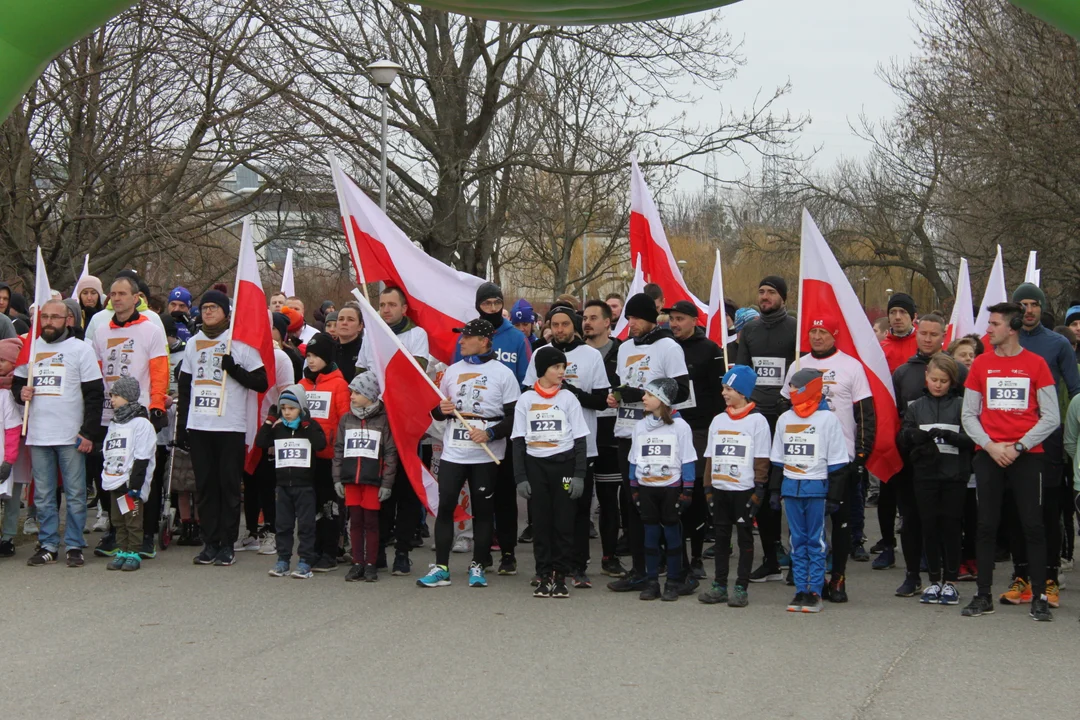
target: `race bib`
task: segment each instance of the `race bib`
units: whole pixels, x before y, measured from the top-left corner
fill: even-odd
[[[119,477],[123,475],[130,447],[131,429],[122,427],[118,428],[114,425],[102,446],[103,464],[103,474],[113,478]]]
[[[311,417],[315,419],[329,419],[330,413],[331,393],[327,391],[308,391],[307,396],[309,410]]]
[[[632,428],[637,422],[643,418],[645,413],[643,403],[629,403],[620,405],[617,409],[616,427]]]
[[[696,396],[694,383],[692,380],[689,384],[689,396],[687,400],[681,403],[671,406],[672,410],[680,410],[696,408]]]
[[[957,425],[942,423],[934,423],[932,424],[924,424],[919,426],[921,430],[928,431],[934,429],[939,429],[948,430],[959,433],[960,427]],[[957,455],[959,452],[958,448],[939,439],[935,439],[936,446],[939,453],[944,454]]]
[[[716,432],[713,439],[712,480],[722,482],[740,482],[748,477],[752,477],[752,465],[750,455],[750,437],[740,433]]]
[[[205,415],[218,415],[219,409],[221,405],[222,393],[221,385],[216,383],[196,385],[192,387],[192,408],[194,413]]]
[[[671,478],[682,470],[677,460],[677,438],[672,434],[643,435],[638,446],[638,455],[636,463],[639,474],[639,481],[643,484],[659,484],[668,482]]]
[[[808,469],[817,461],[817,439],[816,435],[801,433],[783,433],[784,464],[791,467]]]
[[[757,376],[757,385],[768,387],[782,387],[786,371],[786,360],[783,358],[755,357],[753,360],[753,366]]]
[[[275,439],[275,464],[277,468],[307,468],[311,466],[311,445],[309,440],[305,438],[295,438],[291,439]]]
[[[473,450],[481,447],[470,439],[468,428],[459,420],[455,418],[451,425],[451,435],[448,445],[453,448]],[[480,430],[487,430],[487,425],[486,421],[475,419],[469,419],[469,424],[474,428]]]
[[[66,373],[64,364],[40,364],[33,367],[33,390],[36,395],[49,396],[59,396],[63,394],[63,386]]]
[[[351,458],[368,458],[377,460],[379,456],[379,448],[381,441],[381,431],[354,428],[345,430],[345,438],[344,457]]]
[[[567,420],[563,411],[558,408],[549,408],[542,410],[528,410],[527,415],[527,422],[526,443],[550,443],[557,444],[567,437]]]
[[[1024,410],[1028,409],[1030,386],[1030,378],[1013,377],[1013,378],[996,377],[987,379],[987,387],[986,408],[996,410]]]
[[[617,417],[618,412],[617,408],[610,408],[610,407],[603,410],[597,411],[595,417],[600,418]]]

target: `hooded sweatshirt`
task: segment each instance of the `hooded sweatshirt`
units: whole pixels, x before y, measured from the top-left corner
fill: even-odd
[[[495,358],[513,372],[519,383],[523,383],[528,369],[532,351],[528,342],[523,334],[504,318],[501,325],[497,327],[492,342],[492,348]],[[460,340],[455,348],[453,362],[461,361]]]

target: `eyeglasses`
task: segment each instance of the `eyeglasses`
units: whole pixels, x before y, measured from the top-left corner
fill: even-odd
[[[40,314],[40,318],[43,320],[48,322],[55,321],[66,321],[67,315]]]

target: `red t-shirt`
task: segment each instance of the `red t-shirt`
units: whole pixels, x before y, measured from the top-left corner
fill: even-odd
[[[889,368],[890,374],[906,362],[918,352],[916,333],[918,328],[913,328],[912,332],[902,338],[892,335],[891,329],[881,343]]]
[[[1017,443],[1039,420],[1039,410],[1037,392],[1041,389],[1054,386],[1053,376],[1045,360],[1041,356],[1023,349],[1019,355],[1012,357],[1002,357],[990,351],[976,357],[965,382],[965,388],[981,393],[983,397],[980,419],[983,428],[993,442]],[[1031,452],[1043,452],[1041,444],[1029,450]]]

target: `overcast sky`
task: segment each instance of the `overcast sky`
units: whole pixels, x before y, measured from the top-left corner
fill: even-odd
[[[916,52],[914,20],[916,12],[914,0],[743,0],[720,10],[724,24],[735,42],[743,42],[742,53],[746,61],[737,79],[726,86],[722,100],[736,108],[750,107],[760,89],[766,94],[790,79],[793,91],[781,100],[780,107],[795,114],[809,113],[813,121],[803,132],[798,148],[805,153],[820,147],[814,166],[825,169],[840,157],[857,157],[866,153],[867,145],[851,131],[849,124],[858,124],[860,113],[876,119],[890,116],[896,107],[895,96],[877,74],[877,68],[895,59],[903,61]],[[750,163],[754,174],[760,173],[760,158],[748,153],[741,162],[738,158],[718,161],[721,175],[734,180],[747,172],[744,162]],[[702,178],[686,174],[679,184],[685,190],[701,189]],[[708,102],[701,102],[696,112],[701,121],[708,121]]]

